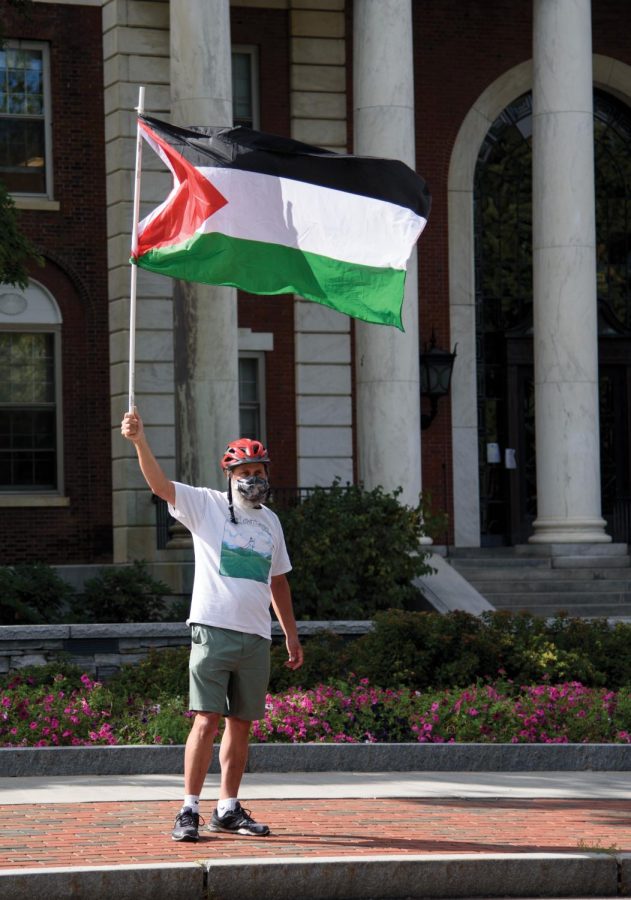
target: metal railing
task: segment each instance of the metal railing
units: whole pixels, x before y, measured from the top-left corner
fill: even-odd
[[[287,509],[297,506],[310,496],[317,490],[327,492],[332,490],[333,486],[323,487],[309,486],[311,487],[291,487],[273,488],[269,501],[270,507],[280,509]],[[169,514],[168,503],[154,494],[152,498],[156,508],[156,545],[158,550],[167,549],[172,536],[170,531],[177,521]],[[349,489],[350,485],[340,486],[343,491]]]

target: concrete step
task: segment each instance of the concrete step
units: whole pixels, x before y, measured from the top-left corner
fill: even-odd
[[[477,567],[471,566],[461,568],[458,564],[453,567],[458,571],[470,582],[487,581],[508,581],[540,583],[545,582],[567,582],[571,581],[592,582],[631,579],[631,567],[624,567],[577,569],[560,569],[544,567]]]
[[[631,556],[626,554],[608,557],[588,556],[577,557],[573,556],[563,556],[553,557],[551,561],[553,568],[561,569],[566,568],[625,568],[631,566]]]
[[[573,543],[569,544],[524,544],[511,547],[449,547],[449,558],[511,558],[551,558],[560,556],[579,557],[583,556],[606,557],[624,556],[629,554],[629,545],[621,543],[609,543],[587,544]]]
[[[593,617],[625,617],[631,615],[631,558],[628,544],[596,544],[592,545],[525,545],[509,548],[458,548],[450,553],[449,563],[495,608],[514,611],[525,610],[535,615],[550,616],[562,611],[572,616]]]
[[[547,557],[536,557],[519,559],[515,557],[504,556],[496,557],[454,557],[450,555],[449,558],[450,563],[459,571],[465,573],[471,569],[480,568],[533,569],[540,568],[551,569],[551,560]]]
[[[549,618],[561,613],[574,617],[595,619],[605,618],[610,619],[614,618],[629,621],[631,608],[630,604],[617,604],[574,606],[569,607],[561,605],[553,606],[540,606],[534,603],[520,606],[505,606],[497,605],[495,609],[511,612],[518,612],[525,611],[534,616]]]
[[[591,579],[564,581],[545,580],[531,581],[502,579],[488,580],[470,579],[470,583],[484,596],[490,597],[498,593],[512,594],[526,593],[530,594],[553,593],[576,595],[587,593],[597,594],[599,596],[607,596],[612,593],[628,593],[631,597],[631,576],[624,580],[600,580],[596,581]]]
[[[610,557],[587,556],[583,557],[562,556],[556,557],[490,557],[450,557],[448,561],[459,571],[469,571],[476,568],[483,569],[487,568],[518,569],[530,570],[539,569],[618,569],[631,567],[631,555],[619,555]]]
[[[524,608],[531,609],[535,607],[579,610],[587,606],[593,607],[616,606],[625,607],[626,613],[620,612],[616,614],[631,614],[631,593],[623,592],[617,592],[603,595],[591,592],[566,596],[556,593],[507,593],[493,595],[490,601],[496,608]]]

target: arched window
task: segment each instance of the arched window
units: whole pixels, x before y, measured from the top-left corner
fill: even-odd
[[[44,287],[32,281],[25,291],[7,286],[0,286],[0,492],[6,494],[61,493],[63,489],[61,458],[61,408],[60,347],[62,318],[56,302]]]

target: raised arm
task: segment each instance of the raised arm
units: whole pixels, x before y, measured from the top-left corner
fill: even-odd
[[[167,478],[155,457],[147,441],[142,420],[135,409],[133,413],[128,412],[124,415],[121,425],[121,432],[123,436],[134,444],[142,473],[152,492],[173,505],[175,501],[175,484]]]

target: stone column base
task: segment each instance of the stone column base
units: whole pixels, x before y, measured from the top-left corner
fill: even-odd
[[[529,543],[610,543],[613,538],[605,533],[606,522],[601,517],[592,519],[584,518],[571,519],[557,518],[539,518],[533,523],[534,533],[529,539]]]

